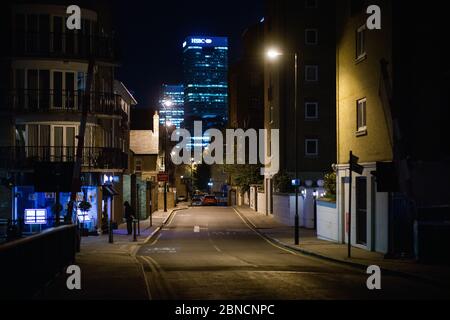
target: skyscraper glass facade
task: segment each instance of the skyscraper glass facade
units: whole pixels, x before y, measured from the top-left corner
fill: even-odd
[[[185,127],[192,130],[194,121],[202,121],[204,129],[213,128],[222,128],[226,126],[228,119],[228,39],[225,37],[207,37],[199,36],[197,37],[188,37],[183,44],[184,82],[185,126]]]
[[[163,85],[162,92],[160,100],[160,122],[162,126],[167,122],[169,122],[177,128],[180,128],[184,120],[184,85]]]

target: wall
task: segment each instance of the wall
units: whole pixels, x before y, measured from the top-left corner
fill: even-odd
[[[257,194],[257,212],[259,213],[266,214],[266,198],[265,193],[259,192]]]
[[[168,192],[167,195],[167,208],[170,209],[174,208],[175,207],[175,203],[174,200],[175,194],[172,192]],[[164,194],[163,192],[159,192],[158,195],[158,210],[164,210]]]
[[[284,224],[290,226],[295,226],[295,195],[279,194],[274,194],[273,199],[273,214],[275,219]],[[305,213],[304,206],[305,203],[303,198],[300,194],[298,197],[299,218],[299,222],[301,227],[308,226],[305,222],[305,217],[311,216],[311,213]]]
[[[337,206],[336,203],[321,201],[317,201],[317,236],[319,239],[338,242],[339,240],[339,232],[338,223],[339,223]]]

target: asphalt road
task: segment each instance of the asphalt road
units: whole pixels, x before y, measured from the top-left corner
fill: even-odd
[[[292,252],[267,241],[250,228],[233,208],[200,207],[176,212],[166,226],[153,241],[141,248],[136,255],[145,277],[148,298],[153,300],[172,299],[205,300],[220,299],[262,299],[286,300],[307,299],[402,299],[421,298],[430,299],[446,297],[441,290],[431,285],[400,277],[382,275],[382,290],[374,291],[368,290],[366,284],[368,275],[361,270]]]

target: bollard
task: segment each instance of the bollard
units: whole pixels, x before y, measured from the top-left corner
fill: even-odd
[[[133,220],[134,229],[133,242],[137,242],[137,235],[136,224],[136,220]]]
[[[110,244],[114,243],[113,236],[113,227],[112,220],[110,220],[109,223],[109,243],[112,243]]]

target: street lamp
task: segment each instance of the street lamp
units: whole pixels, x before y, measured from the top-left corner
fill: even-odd
[[[298,54],[296,51],[294,54],[294,132],[295,140],[294,144],[295,154],[295,181],[298,182],[299,181],[298,156],[298,96]],[[299,204],[298,200],[299,192],[299,186],[295,185],[295,190],[295,244],[299,245],[300,240],[299,229]],[[268,49],[266,53],[267,59],[271,61],[275,61],[279,59],[283,54],[279,49],[273,47]]]
[[[165,126],[165,131],[166,133],[164,141],[164,165],[165,173],[169,174],[168,169],[168,137],[169,133],[168,132],[168,128],[172,126],[172,122],[169,120],[167,120],[167,108],[169,108],[173,106],[173,102],[170,100],[163,100],[162,103],[165,113],[165,117],[164,122]],[[165,181],[164,184],[164,212],[167,212],[167,181]]]

